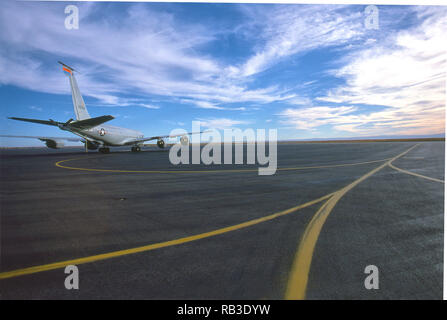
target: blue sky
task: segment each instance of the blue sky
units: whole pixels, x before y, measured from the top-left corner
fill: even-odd
[[[445,132],[445,48],[447,29],[446,7],[408,6],[379,6],[379,30],[365,28],[365,6],[311,5],[138,3],[78,3],[80,18],[78,30],[67,30],[64,26],[66,3],[37,3],[8,1],[3,3],[0,13],[0,134],[68,136],[56,128],[7,120],[8,116],[24,117],[65,121],[74,116],[68,80],[56,61],[60,60],[79,70],[77,80],[90,114],[94,116],[110,114],[116,117],[110,124],[137,129],[149,136],[165,134],[176,128],[191,129],[191,121],[201,121],[203,127],[226,128],[277,128],[279,139],[299,139],[405,135],[427,135]],[[1,138],[1,145],[42,145],[39,141]]]

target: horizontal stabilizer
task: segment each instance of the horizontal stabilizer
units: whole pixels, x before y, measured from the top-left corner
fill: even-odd
[[[103,116],[81,120],[73,122],[70,123],[69,126],[80,129],[86,129],[94,127],[111,120],[115,118],[114,117],[110,115],[106,115],[104,116]]]
[[[60,61],[57,62],[63,66],[63,70],[71,74],[74,70],[76,72],[78,71],[73,68]]]
[[[13,119],[14,120],[30,122],[35,123],[44,124],[49,125],[58,126],[58,122],[51,120],[47,120],[31,119],[25,118],[9,117],[9,119]]]
[[[49,125],[58,126],[62,125],[79,129],[88,129],[94,127],[111,120],[115,118],[110,115],[103,116],[76,121],[72,121],[72,119],[64,123],[63,122],[59,122],[52,120],[48,120],[30,119],[26,118],[8,117],[10,119],[35,123]]]

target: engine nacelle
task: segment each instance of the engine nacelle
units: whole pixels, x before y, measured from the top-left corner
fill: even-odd
[[[180,139],[180,143],[185,146],[189,144],[189,141],[188,136],[184,135],[186,136],[182,136]]]
[[[63,140],[49,139],[39,139],[43,141],[44,141],[47,147],[49,148],[56,149],[64,147],[65,144]]]
[[[87,140],[86,142],[87,146],[87,149],[90,150],[94,150],[98,149],[99,145],[95,143],[91,143],[93,142]]]
[[[162,139],[158,139],[157,144],[158,147],[160,148],[164,148],[165,146],[165,141]]]

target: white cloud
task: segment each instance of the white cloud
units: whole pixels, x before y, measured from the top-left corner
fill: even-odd
[[[224,110],[226,108],[220,107],[212,103],[205,101],[194,101],[193,103],[198,107],[204,109]]]
[[[181,99],[180,102],[186,104],[192,104],[196,106],[197,108],[206,109],[218,110],[237,111],[244,111],[248,109],[245,107],[227,107],[219,106],[218,104],[207,101],[193,100],[185,99]]]
[[[158,106],[147,104],[146,104],[140,103],[142,104],[137,104],[137,106],[139,106],[149,109],[160,109],[160,107]]]
[[[416,9],[424,23],[418,27],[377,41],[364,33],[362,12],[353,12],[337,6],[268,6],[240,6],[247,16],[246,22],[234,28],[254,44],[252,53],[244,60],[225,62],[204,53],[201,49],[216,39],[215,30],[197,24],[178,21],[173,14],[150,10],[142,4],[131,4],[120,12],[108,12],[108,7],[101,4],[79,4],[81,18],[79,30],[65,30],[64,24],[63,4],[52,4],[7,1],[0,12],[0,85],[7,84],[42,92],[69,94],[68,82],[55,61],[62,60],[83,72],[76,76],[83,95],[98,99],[103,106],[137,106],[156,109],[149,97],[155,97],[162,101],[187,101],[190,106],[208,109],[242,111],[255,109],[245,105],[281,102],[303,107],[286,109],[280,114],[283,122],[296,128],[316,131],[320,125],[330,125],[336,130],[361,134],[380,133],[397,130],[401,133],[420,132],[439,132],[444,130],[445,95],[445,47],[446,21],[444,9]],[[343,107],[311,106],[313,102],[289,89],[273,85],[255,89],[251,86],[254,76],[288,57],[324,47],[354,43],[352,53],[346,56],[342,66],[332,74],[346,81],[346,85],[341,86],[320,97],[320,101],[340,103]],[[218,118],[204,119],[206,123],[221,126],[246,124],[237,120]],[[375,111],[373,106],[368,114],[355,113],[356,106],[365,104],[388,106]],[[101,19],[93,18],[101,10]],[[313,80],[306,82],[303,86],[314,84]],[[227,105],[238,103],[236,108]]]
[[[84,95],[99,99],[101,103],[109,105],[129,105],[121,95],[131,94],[138,97],[163,96],[167,100],[180,97],[205,101],[219,109],[219,104],[250,101],[261,103],[286,100],[291,96],[283,94],[276,86],[252,90],[245,85],[243,79],[233,79],[227,76],[225,70],[237,68],[230,65],[225,65],[200,51],[201,46],[215,40],[212,28],[206,28],[198,24],[178,22],[173,14],[150,10],[143,4],[134,4],[127,6],[120,12],[108,12],[108,7],[101,4],[79,4],[80,20],[79,30],[65,30],[64,25],[63,5],[57,4],[5,2],[0,13],[0,84],[14,85],[37,91],[62,94],[69,94],[68,82],[55,62],[59,59],[81,71],[77,76],[80,89]],[[101,9],[101,19],[93,18]]]
[[[338,107],[317,106],[315,107],[309,107],[296,109],[292,108],[289,108],[281,112],[279,115],[283,118],[282,123],[293,126],[297,129],[304,130],[312,130],[322,125],[329,124],[337,123],[341,117],[356,111],[356,107],[350,107],[346,106]]]
[[[261,24],[261,32],[256,31],[265,44],[259,48],[247,61],[237,68],[233,67],[227,70],[230,76],[250,76],[265,70],[282,59],[289,56],[318,48],[342,44],[362,36],[364,31],[360,12],[350,13],[341,13],[338,6],[278,6],[261,11],[256,7],[245,6],[245,11],[256,19],[257,23]]]
[[[250,122],[239,120],[237,120],[225,118],[220,118],[200,119],[200,118],[196,121],[200,121],[200,125],[203,127],[207,128],[222,129],[234,127],[240,125],[244,125],[249,123]]]
[[[90,96],[94,97],[102,102],[102,104],[96,104],[96,106],[121,106],[119,107],[136,106],[141,107],[149,109],[160,109],[160,107],[155,105],[144,103],[140,103],[141,99],[133,98],[124,98],[112,95],[104,94],[98,94],[94,93],[90,95]]]
[[[445,122],[446,40],[445,36],[447,28],[446,10],[439,10],[429,15],[425,9],[420,9],[420,15],[427,17],[422,24],[410,30],[399,32],[382,43],[364,49],[346,57],[344,66],[334,72],[335,76],[346,80],[346,85],[339,87],[328,92],[327,96],[321,96],[318,100],[336,103],[358,105],[362,104],[370,105],[369,114],[352,115],[348,114],[340,114],[335,117],[328,117],[321,120],[306,112],[311,110],[318,112],[318,108],[310,108],[300,115],[298,110],[294,113],[286,110],[281,116],[288,117],[287,123],[293,123],[300,128],[314,128],[322,124],[331,124],[335,130],[349,132],[360,135],[375,135],[391,133],[400,134],[431,134],[445,132]],[[377,105],[386,107],[386,109],[373,107]]]
[[[44,110],[40,107],[36,106],[30,106],[29,109],[37,111],[41,112],[39,111],[43,111]]]

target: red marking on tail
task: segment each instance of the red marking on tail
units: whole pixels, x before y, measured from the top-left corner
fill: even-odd
[[[72,74],[72,71],[68,69],[63,66],[63,70],[71,74]]]

